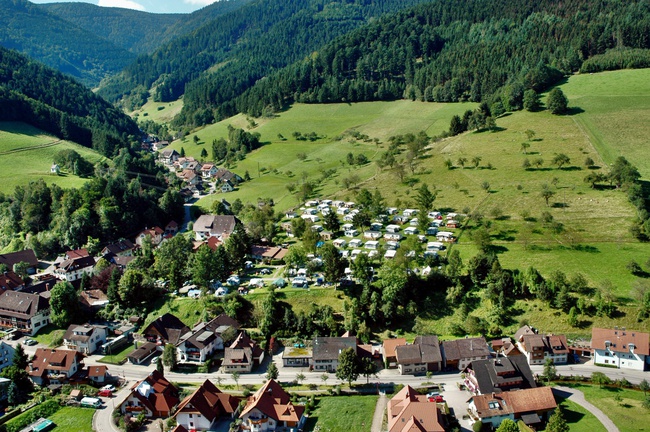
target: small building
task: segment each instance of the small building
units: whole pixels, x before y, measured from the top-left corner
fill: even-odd
[[[38,260],[33,250],[31,249],[27,249],[25,250],[4,254],[0,254],[0,264],[4,264],[9,270],[15,270],[15,265],[21,263],[27,263],[27,274],[35,274],[38,266]]]
[[[366,242],[365,246],[364,246],[365,248],[370,250],[374,250],[378,249],[379,245],[379,242],[375,240],[371,241]]]
[[[82,325],[71,324],[68,328],[63,338],[63,344],[66,349],[74,350],[86,355],[94,354],[106,341],[108,334],[108,330],[107,326],[86,324]]]
[[[249,398],[239,417],[242,421],[241,430],[263,432],[281,430],[302,430],[305,420],[304,412],[306,407],[299,405],[293,405],[290,395],[274,380],[272,379],[265,383],[262,387]]]
[[[347,241],[344,239],[336,239],[332,242],[335,247],[340,248],[345,248],[347,245]]]
[[[146,361],[150,357],[155,353],[158,352],[158,344],[151,342],[147,342],[141,345],[127,356],[128,361],[132,364],[139,365]]]
[[[493,428],[498,428],[504,419],[509,419],[516,422],[522,420],[525,425],[535,427],[538,431],[544,421],[548,419],[557,406],[551,387],[539,387],[528,389],[508,392],[487,394],[474,396],[470,399],[469,408],[470,413],[481,422]]]
[[[87,366],[87,373],[89,380],[97,384],[102,384],[106,382],[110,377],[108,371],[108,367],[104,365],[96,365],[92,366]]]
[[[110,262],[114,256],[132,256],[135,246],[130,240],[125,239],[109,245],[104,248],[101,252],[102,256]]]
[[[418,234],[418,229],[415,227],[410,226],[406,228],[405,227],[404,233],[407,235],[414,235]]]
[[[436,237],[439,241],[444,242],[453,242],[454,238],[453,233],[450,232],[441,231],[437,232]]]
[[[375,231],[372,230],[364,232],[363,237],[367,239],[374,240],[378,239],[382,237],[382,233],[379,231]]]
[[[164,378],[163,374],[154,369],[146,378],[134,384],[131,388],[131,392],[127,397],[120,405],[120,411],[124,414],[128,413],[136,416],[143,412],[146,418],[165,418],[170,416],[179,402],[179,390],[172,384]]]
[[[422,374],[428,372],[437,372],[442,370],[442,358],[439,341],[437,336],[434,335],[430,336],[417,336],[412,345],[399,345],[395,347],[396,359],[398,369],[401,375],[410,374]]]
[[[354,248],[358,248],[362,246],[363,245],[363,241],[359,239],[352,239],[349,243],[349,247]]]
[[[286,367],[309,367],[312,362],[313,358],[312,347],[294,346],[289,346],[284,349],[282,356],[283,366]]]
[[[193,226],[193,230],[195,234],[195,240],[200,241],[205,240],[210,237],[216,237],[223,241],[225,241],[234,231],[238,221],[235,216],[229,215],[201,215],[196,221]]]
[[[12,271],[6,271],[0,274],[0,294],[6,291],[16,291],[20,290],[25,287],[25,283],[21,277],[16,273]]]
[[[264,352],[255,341],[250,338],[246,333],[242,331],[237,338],[224,352],[224,358],[222,364],[223,371],[229,373],[235,372],[246,373],[250,373],[254,367],[262,363],[264,358]]]

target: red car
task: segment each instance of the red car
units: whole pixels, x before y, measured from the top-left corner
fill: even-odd
[[[98,392],[98,396],[107,397],[112,397],[112,392],[111,390],[103,389]]]
[[[444,400],[443,396],[439,395],[436,395],[432,396],[428,396],[429,403],[430,402],[434,402],[439,403],[444,402]]]

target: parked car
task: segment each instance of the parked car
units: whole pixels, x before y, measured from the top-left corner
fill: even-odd
[[[157,356],[151,359],[150,364],[157,364],[157,363],[160,358],[161,357]]]
[[[102,389],[101,388],[97,394],[97,395],[103,397],[112,397],[112,391],[110,390]]]
[[[115,391],[115,386],[110,384],[104,386],[99,390],[107,390],[113,392]]]
[[[26,340],[25,340],[24,344],[28,346],[32,346],[37,344],[38,342],[36,340],[32,339],[28,339]]]

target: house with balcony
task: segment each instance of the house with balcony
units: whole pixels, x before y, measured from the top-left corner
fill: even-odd
[[[543,424],[557,407],[551,387],[539,387],[529,389],[499,393],[492,393],[473,396],[469,403],[469,411],[473,418],[492,428],[498,428],[504,419],[509,419],[516,422],[520,420],[525,424],[538,430],[542,429]]]
[[[107,326],[86,324],[82,325],[71,324],[68,328],[63,338],[63,344],[66,349],[74,350],[87,355],[93,354],[106,342],[108,334],[108,330]]]
[[[137,235],[135,239],[135,243],[139,246],[142,247],[143,242],[145,238],[149,237],[153,246],[158,246],[162,241],[165,234],[165,231],[161,228],[157,226],[152,227],[154,228],[146,228]]]
[[[188,431],[192,430],[197,431],[210,431],[218,429],[219,420],[224,419],[233,419],[239,410],[239,405],[241,398],[222,392],[210,381],[206,380],[190,395],[181,401],[174,415],[177,425],[182,427]]]
[[[305,421],[304,411],[305,407],[301,405],[293,405],[288,394],[276,381],[271,379],[265,383],[262,387],[249,398],[239,417],[242,421],[240,428],[241,431],[259,432],[289,430],[301,430]]]
[[[152,322],[141,331],[142,336],[146,341],[155,343],[163,346],[169,343],[176,345],[180,342],[182,336],[190,331],[189,327],[184,324],[179,318],[174,315],[169,313],[164,314]]]
[[[264,358],[264,352],[255,341],[250,338],[246,333],[242,331],[231,345],[224,350],[224,358],[222,364],[222,368],[223,372],[228,373],[236,372],[243,373],[250,373],[254,367],[262,363]]]
[[[14,328],[23,333],[32,336],[49,323],[50,317],[49,299],[39,295],[25,292],[15,291],[6,291],[0,295],[0,328],[9,329]]]
[[[13,358],[15,350],[12,346],[8,344],[3,341],[0,341],[0,372],[13,364]]]
[[[180,362],[204,362],[212,356],[216,351],[224,349],[224,337],[228,338],[228,334],[236,335],[236,331],[240,328],[240,324],[235,320],[224,314],[222,314],[207,323],[202,322],[196,325],[193,329],[182,335],[177,345],[178,358]],[[226,342],[231,342],[232,338]]]
[[[136,246],[128,239],[124,239],[114,243],[113,243],[103,248],[100,254],[111,263],[112,259],[117,256],[126,257],[133,256],[133,252]]]
[[[615,327],[614,329],[594,328],[592,330],[591,347],[594,353],[594,364],[600,364],[608,366],[614,366],[621,369],[648,370],[650,363],[650,335],[647,333]]]
[[[70,282],[81,279],[84,274],[90,274],[93,272],[95,264],[95,259],[89,255],[84,257],[68,258],[59,264],[53,273],[58,279]]]
[[[475,394],[482,394],[499,393],[512,390],[518,390],[537,387],[534,376],[526,359],[523,355],[507,357],[497,355],[496,358],[485,359],[472,361],[464,370],[465,374],[464,383],[468,390]]]
[[[75,374],[83,368],[83,355],[76,351],[61,349],[52,349],[38,348],[35,353],[32,360],[29,364],[26,369],[31,380],[38,385],[60,384],[65,383]]]
[[[438,336],[432,335],[430,336],[417,336],[413,344],[396,346],[395,350],[398,369],[401,375],[412,374],[424,374],[427,372],[437,372],[442,370],[442,358]]]
[[[465,369],[472,361],[486,359],[490,357],[490,351],[486,341],[482,336],[477,338],[468,338],[445,341],[442,344],[442,354],[445,367],[461,370]]]
[[[137,382],[131,387],[131,391],[124,401],[119,405],[120,411],[124,414],[128,413],[136,416],[143,412],[146,418],[165,418],[170,416],[179,402],[179,390],[172,384],[164,378],[163,374],[154,369],[145,379]]]
[[[526,357],[530,365],[543,365],[547,359],[551,359],[556,364],[567,364],[569,351],[566,335],[525,334],[519,337],[517,341],[517,347],[522,354]]]

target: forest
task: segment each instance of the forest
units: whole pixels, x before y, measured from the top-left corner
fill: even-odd
[[[0,48],[0,121],[23,121],[63,139],[71,140],[84,146],[93,148],[105,156],[111,157],[130,142],[138,142],[140,134],[136,123],[127,116],[75,80],[34,61],[14,51]]]
[[[172,101],[184,94],[186,85],[209,70],[207,78],[216,88],[210,90],[213,98],[220,103],[234,97],[274,70],[285,66],[303,58],[333,39],[383,14],[416,4],[423,0],[384,0],[380,1],[354,0],[343,2],[333,2],[326,0],[259,0],[250,3],[209,23],[193,32],[178,38],[163,46],[149,56],[140,57],[120,74],[106,81],[99,90],[99,94],[113,103],[126,96],[125,106],[132,108],[144,102],[142,96],[155,82],[156,88],[155,99],[159,101]],[[183,115],[190,123],[197,110],[193,108]],[[205,124],[206,119],[198,117],[199,124]]]
[[[568,74],[578,71],[585,60],[618,48],[647,49],[650,45],[650,3],[644,0],[631,2],[570,0],[562,2],[551,0],[521,2],[472,0],[460,4],[450,0],[444,0],[420,5],[382,18],[373,23],[342,36],[308,57],[260,80],[240,96],[234,85],[224,87],[216,77],[207,75],[187,85],[184,100],[184,109],[177,123],[193,125],[204,123],[212,117],[218,119],[242,112],[257,116],[275,112],[293,101],[311,103],[368,101],[406,98],[440,102],[465,101],[490,101],[492,97],[505,95],[512,103],[505,109],[521,109],[525,89],[541,91]]]

